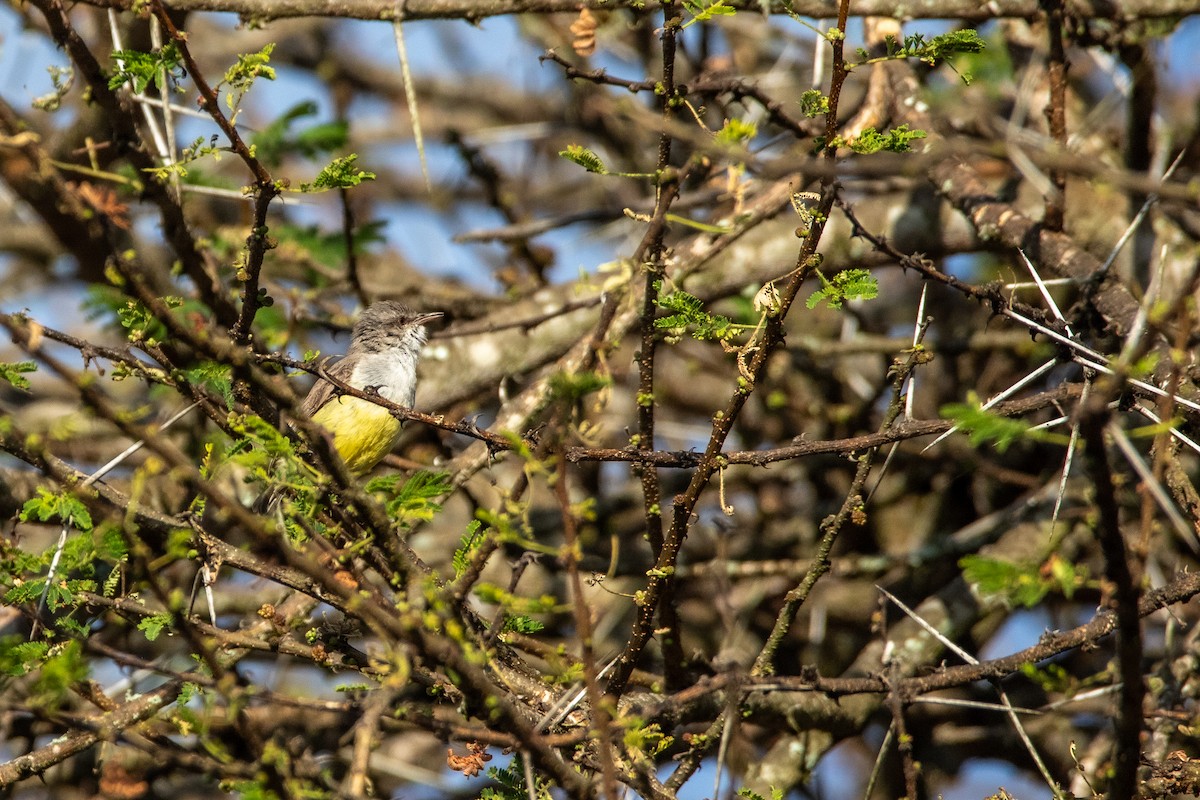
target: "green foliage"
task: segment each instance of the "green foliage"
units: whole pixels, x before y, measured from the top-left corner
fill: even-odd
[[[19,605],[36,601],[40,598],[46,584],[45,579],[19,581],[6,592],[3,599],[6,604],[13,605]]]
[[[324,266],[341,268],[346,258],[345,238],[342,231],[324,233],[317,225],[299,226],[285,223],[273,227],[272,231],[281,248],[290,244],[300,249],[315,262]],[[387,224],[385,220],[372,220],[357,226],[353,234],[353,246],[356,253],[366,252],[367,246],[385,241],[384,230]],[[328,280],[321,271],[314,270],[309,274],[318,287]]]
[[[684,0],[684,6],[686,10],[693,17],[682,25],[681,30],[695,23],[708,21],[718,16],[731,16],[736,14],[737,10],[729,5],[727,0],[709,0],[709,2],[703,2],[699,0]]]
[[[317,193],[336,188],[350,188],[358,185],[362,182],[376,179],[375,173],[355,169],[355,163],[358,158],[357,154],[350,154],[346,156],[335,158],[329,165],[322,169],[314,181],[301,184],[300,191],[307,193]]]
[[[254,469],[268,467],[276,458],[297,459],[292,441],[276,428],[257,415],[246,415],[231,415],[229,422],[231,430],[243,437],[236,442],[234,448],[230,450],[231,459],[244,466]]]
[[[911,130],[904,124],[880,134],[874,127],[869,127],[863,130],[861,134],[849,143],[849,147],[853,152],[863,155],[873,154],[882,151],[901,153],[911,151],[911,141],[925,138],[927,134],[924,130],[918,129]]]
[[[119,50],[112,52],[111,57],[116,64],[116,71],[110,76],[108,84],[110,89],[117,90],[128,81],[132,83],[133,91],[140,94],[151,84],[165,94],[168,88],[164,83],[164,78],[169,82],[176,82],[185,75],[181,62],[182,58],[176,43],[172,41],[167,43],[162,47],[149,53],[132,50]]]
[[[1052,662],[1037,664],[1028,662],[1021,665],[1020,673],[1047,693],[1055,693],[1071,696],[1100,685],[1107,685],[1112,679],[1112,675],[1108,671],[1102,670],[1082,678],[1073,674],[1060,664]]]
[[[125,330],[128,341],[135,344],[145,343],[153,345],[165,340],[168,336],[167,328],[157,318],[152,311],[138,301],[126,299],[124,306],[116,309],[117,320]],[[167,308],[174,309],[183,306],[183,298],[168,296],[161,299]]]
[[[203,362],[198,365],[183,371],[183,375],[189,383],[207,388],[221,396],[227,408],[233,408],[234,402],[232,387],[232,366],[213,362]]]
[[[550,376],[549,385],[551,397],[559,401],[569,404],[573,404],[581,400],[588,395],[596,392],[610,385],[612,380],[608,377],[591,371],[568,373],[559,371]]]
[[[269,80],[274,80],[276,76],[275,69],[269,66],[270,57],[275,47],[274,43],[268,43],[257,53],[239,55],[236,63],[227,70],[221,82],[214,89],[215,93],[223,85],[229,87],[224,98],[231,114],[230,123],[235,123],[240,110],[240,104],[245,95],[260,77]]]
[[[503,631],[530,635],[539,632],[545,628],[544,624],[530,617],[522,615],[517,615],[513,616],[506,616],[503,622]]]
[[[483,525],[480,520],[472,520],[461,538],[459,546],[455,551],[452,558],[452,565],[454,569],[456,579],[462,576],[470,566],[473,554],[485,540],[481,532]]]
[[[819,271],[814,272],[822,283],[822,287],[809,296],[806,304],[809,309],[815,308],[822,301],[827,302],[831,308],[840,309],[847,300],[865,300],[874,299],[878,294],[878,283],[868,270],[860,269],[848,269],[837,273],[831,278],[827,278]]]
[[[824,136],[814,137],[814,152],[818,152],[826,147],[837,148],[848,148],[859,155],[869,155],[884,151],[899,153],[910,152],[912,140],[923,139],[928,135],[922,129],[911,129],[906,125],[901,125],[893,129],[882,133],[871,127],[864,129],[860,135],[851,140],[839,135],[828,141]]]
[[[1085,566],[1074,564],[1056,555],[1052,555],[1044,564],[1011,562],[978,555],[967,555],[960,559],[959,565],[967,582],[977,585],[980,592],[987,595],[998,595],[1004,597],[1008,602],[1028,608],[1037,605],[1049,592],[1056,591],[1071,599],[1075,591],[1086,583],[1088,572]]]
[[[418,471],[413,474],[397,489],[401,476],[396,473],[372,478],[365,486],[366,492],[390,495],[384,502],[388,514],[403,527],[410,527],[418,522],[431,520],[442,507],[438,499],[450,493],[453,488],[450,474],[445,472]]]
[[[493,604],[519,615],[539,614],[553,613],[564,609],[558,598],[548,594],[544,594],[537,597],[525,597],[516,595],[498,586],[488,583],[478,583],[473,590],[474,594],[483,602]]]
[[[247,481],[262,484],[265,492],[277,492],[286,499],[293,514],[285,514],[285,523],[293,516],[309,516],[313,510],[317,499],[317,487],[322,479],[318,472],[298,456],[290,439],[273,426],[257,416],[232,414],[229,419],[230,429],[240,437],[234,441],[227,455],[228,460],[247,468]],[[289,534],[299,539],[304,537],[298,526],[292,520],[288,527]]]
[[[610,173],[598,155],[591,150],[579,145],[568,145],[565,150],[559,151],[558,155],[582,167],[589,172],[604,175]]]
[[[266,777],[249,780],[233,780],[223,781],[220,786],[221,790],[235,794],[241,800],[279,800],[279,795],[273,790],[268,787]]]
[[[344,121],[325,122],[297,129],[293,126],[298,120],[315,115],[319,109],[314,101],[304,101],[291,107],[281,116],[255,135],[252,140],[257,157],[269,166],[278,166],[285,156],[294,154],[310,158],[322,153],[334,151],[346,146],[348,139],[348,124]]]
[[[763,796],[748,788],[743,788],[736,791],[737,796],[750,800],[766,800]],[[784,795],[783,790],[776,787],[772,787],[771,792],[771,800],[782,800]]]
[[[214,134],[208,138],[201,136],[182,148],[178,157],[171,162],[160,167],[150,168],[145,170],[159,180],[166,180],[172,176],[176,176],[181,179],[190,177],[189,184],[194,185],[201,185],[205,183],[202,172],[199,176],[194,175],[187,167],[208,156],[212,156],[214,161],[219,161],[222,155],[228,148],[218,146],[218,136]],[[224,186],[225,184],[210,180],[207,182],[212,185]]]
[[[632,178],[654,177],[653,173],[614,172],[609,170],[598,155],[593,151],[580,145],[568,145],[566,149],[559,151],[559,156],[574,163],[595,174]],[[638,218],[638,216],[627,210],[625,214]]]
[[[674,742],[674,738],[662,733],[660,726],[656,724],[645,725],[643,721],[635,719],[626,719],[623,740],[625,745],[630,751],[642,753],[647,758],[655,758],[670,746]]]
[[[21,390],[29,390],[31,383],[23,374],[35,372],[37,368],[33,361],[22,361],[20,362],[0,362],[0,380],[6,381],[15,388]]]
[[[742,144],[752,140],[757,134],[757,126],[751,122],[746,122],[735,118],[726,120],[723,126],[716,134],[717,141],[723,144],[731,145]]]
[[[86,678],[89,673],[88,663],[83,657],[82,646],[79,641],[72,640],[52,649],[37,671],[33,684],[33,692],[28,703],[35,708],[54,710],[67,703],[72,695],[71,687]]]
[[[167,612],[160,612],[140,619],[137,625],[138,630],[142,631],[148,641],[155,641],[159,636],[163,630],[169,628],[173,620],[173,615]]]
[[[83,531],[90,531],[93,526],[92,517],[83,502],[73,495],[65,491],[54,493],[43,487],[38,487],[36,496],[26,501],[23,506],[19,517],[21,521],[28,521],[33,518],[43,522],[54,519]]]
[[[982,408],[976,396],[971,395],[966,403],[955,403],[944,405],[940,410],[943,417],[954,421],[959,428],[967,432],[970,444],[977,447],[983,444],[991,444],[998,453],[1003,453],[1015,442],[1026,437],[1035,439],[1040,438],[1039,432],[1031,430],[1032,426],[1020,420],[1001,416]]]
[[[669,341],[677,341],[687,333],[697,340],[728,340],[744,327],[734,323],[725,316],[711,314],[704,310],[702,300],[682,290],[674,290],[668,293],[657,295],[656,300],[658,306],[674,313],[655,319],[655,328],[664,332]],[[657,282],[655,288],[661,290],[661,282]]]
[[[999,100],[1003,95],[1004,87],[1014,81],[1015,73],[1009,50],[1000,29],[993,29],[989,34],[985,46],[978,52],[964,54],[955,60],[955,68],[960,68],[965,81],[972,83],[983,91],[990,99]],[[947,102],[961,102],[962,96],[947,89],[941,99]]]
[[[101,558],[112,563],[123,562],[128,556],[129,551],[127,542],[121,530],[114,525],[103,525],[97,529],[94,538],[95,552]]]
[[[957,55],[977,54],[986,48],[986,43],[974,29],[962,29],[934,36],[927,40],[923,34],[917,33],[905,36],[902,42],[890,36],[885,39],[886,55],[873,59],[866,50],[859,49],[859,56],[864,59],[863,64],[867,64],[887,60],[914,58],[932,66]],[[971,81],[971,75],[962,72],[961,78],[968,85]]]
[[[495,782],[497,786],[484,788],[479,795],[479,800],[551,800],[550,782],[540,777],[534,770],[535,786],[531,790],[526,786],[525,775],[520,755],[515,755],[506,767],[488,767],[487,772],[488,777]]]
[[[813,118],[829,113],[830,109],[830,101],[828,96],[816,89],[811,89],[804,92],[801,97],[800,102],[802,112],[806,117]]]
[[[19,676],[27,674],[37,669],[49,652],[50,644],[44,641],[26,641],[21,635],[13,635],[0,637],[0,673],[11,676]]]

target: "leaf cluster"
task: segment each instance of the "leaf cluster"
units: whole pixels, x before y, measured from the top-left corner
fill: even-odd
[[[831,308],[840,309],[846,301],[874,299],[878,294],[878,281],[865,269],[847,269],[837,273],[831,278],[826,278],[820,271],[815,273],[824,285],[809,296],[806,304],[809,309],[814,308],[824,300]]]
[[[908,35],[900,42],[893,36],[885,36],[884,45],[887,59],[915,58],[932,66],[955,55],[980,53],[985,47],[986,43],[975,30],[970,28],[952,31],[934,36],[928,39],[921,32]],[[865,59],[869,59],[870,55],[865,49],[859,49],[858,54]]]
[[[275,47],[275,43],[268,43],[257,53],[239,54],[236,63],[228,68],[221,82],[213,89],[218,92],[223,85],[229,87],[224,98],[231,114],[230,124],[234,124],[240,111],[241,100],[259,78],[273,80],[277,77],[274,68],[269,65],[270,57]]]
[[[394,473],[373,478],[365,486],[366,492],[385,495],[385,508],[391,518],[404,527],[410,527],[416,523],[431,520],[441,509],[440,499],[450,493],[453,488],[450,474],[443,472],[417,471],[401,484],[402,475]]]
[[[912,141],[926,138],[927,132],[921,129],[910,129],[908,125],[903,124],[882,133],[873,127],[867,127],[857,136],[849,139],[839,135],[828,141],[822,136],[814,138],[814,151],[820,151],[826,147],[839,148],[847,148],[858,155],[870,155],[883,151],[898,153],[910,152]]]
[[[293,106],[255,135],[252,140],[256,156],[269,166],[278,166],[287,155],[296,155],[311,158],[322,153],[335,151],[345,146],[348,140],[348,124],[343,120],[324,122],[302,127],[296,125],[297,121],[316,115],[318,108],[314,101],[303,101]]]
[[[981,593],[1001,596],[1011,603],[1028,608],[1036,606],[1051,592],[1058,592],[1068,599],[1072,598],[1076,590],[1086,583],[1089,573],[1085,565],[1077,565],[1055,554],[1043,564],[1013,562],[980,555],[968,555],[961,558],[959,564],[967,581],[977,585]]]
[[[657,306],[673,313],[654,320],[655,329],[663,332],[668,341],[677,341],[685,335],[689,335],[698,340],[727,340],[743,328],[725,316],[712,314],[706,311],[702,300],[688,292],[677,289],[667,293],[656,295]],[[661,282],[657,282],[655,288],[661,290]]]
[[[141,95],[151,83],[161,92],[168,88],[167,83],[177,81],[187,74],[181,65],[182,57],[176,42],[172,41],[150,52],[143,52],[135,50],[117,50],[110,55],[117,68],[108,80],[109,89],[116,90],[129,81],[134,92]]]
[[[479,795],[479,800],[551,800],[550,784],[535,772],[534,787],[527,787],[524,770],[521,763],[522,756],[517,755],[504,767],[489,767],[486,774],[497,785],[484,788]]]
[[[958,428],[968,433],[968,441],[973,446],[989,444],[999,453],[1004,453],[1014,443],[1023,439],[1042,441],[1055,441],[1054,437],[1041,431],[1034,429],[1032,425],[1022,420],[1002,416],[982,408],[977,397],[971,392],[966,403],[953,403],[942,406],[940,412],[943,417],[954,421]]]
[[[20,390],[28,390],[31,385],[29,380],[23,374],[36,372],[36,364],[32,361],[21,361],[19,362],[0,362],[0,379]]]
[[[354,169],[358,157],[356,153],[336,158],[322,170],[312,182],[305,182],[301,184],[300,191],[307,193],[317,193],[337,188],[350,188],[358,185],[364,181],[375,180],[376,174],[372,172]]]

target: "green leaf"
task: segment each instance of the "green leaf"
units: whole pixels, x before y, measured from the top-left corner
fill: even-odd
[[[1001,416],[983,409],[975,398],[973,402],[947,404],[940,409],[941,415],[945,418],[955,421],[959,428],[967,432],[970,444],[977,447],[982,444],[991,444],[998,453],[1003,453],[1015,442],[1027,436],[1034,436],[1030,425],[1020,420]]]
[[[559,152],[559,156],[573,162],[590,172],[603,175],[609,172],[598,155],[592,151],[580,145],[569,145],[566,149]]]
[[[240,110],[240,104],[245,95],[260,77],[269,80],[274,80],[276,76],[275,70],[268,65],[275,43],[268,43],[259,52],[239,55],[236,63],[227,70],[222,81],[213,90],[218,91],[222,85],[230,87],[225,96],[226,104],[231,113],[230,124],[235,123]]]
[[[587,371],[575,373],[557,372],[551,375],[549,382],[550,395],[555,399],[570,404],[576,403],[588,395],[611,385],[611,379],[594,372]]]
[[[82,501],[65,491],[53,493],[43,487],[37,487],[37,497],[31,498],[25,502],[19,516],[21,521],[36,519],[44,522],[52,519],[56,519],[81,531],[90,531],[93,526],[92,518]]]
[[[959,563],[965,580],[978,586],[980,592],[987,595],[999,595],[1010,601],[1028,608],[1040,602],[1051,589],[1051,584],[1040,577],[1038,565],[1032,564],[1021,564],[975,555],[968,555],[960,559]]]
[[[166,326],[154,316],[150,309],[135,300],[127,300],[123,308],[118,308],[116,312],[118,320],[126,332],[127,339],[132,343],[138,344],[144,342],[152,344],[165,340],[169,335]],[[178,309],[184,305],[183,297],[165,296],[161,300],[168,309]]]
[[[853,152],[864,155],[868,155],[883,151],[899,153],[911,151],[911,141],[925,138],[927,134],[924,130],[916,129],[911,129],[905,124],[883,133],[878,132],[874,127],[869,127],[863,130],[859,136],[849,143],[849,147]]]
[[[171,625],[173,619],[173,615],[167,612],[162,612],[143,618],[137,623],[138,630],[142,631],[148,641],[155,641],[163,631]]]
[[[95,538],[95,552],[102,559],[110,563],[122,563],[128,558],[128,544],[120,528],[114,525],[103,525],[98,530],[98,534]]]
[[[825,94],[816,89],[810,89],[803,93],[800,100],[801,110],[806,117],[812,118],[829,113],[830,109],[830,100]]]
[[[545,628],[544,624],[539,621],[527,616],[521,615],[514,616],[506,616],[503,623],[503,631],[510,632],[508,631],[529,635],[539,632]]]
[[[26,580],[12,586],[4,595],[3,600],[7,605],[19,605],[37,601],[41,596],[46,584],[46,580],[42,578]]]
[[[709,313],[703,309],[703,302],[697,297],[681,290],[675,290],[668,293],[657,296],[656,301],[658,306],[673,313],[655,320],[655,328],[665,332],[669,338],[677,339],[686,333],[698,340],[725,340],[730,338],[742,328],[727,317]]]
[[[318,110],[317,104],[311,100],[298,103],[255,135],[252,140],[257,156],[269,166],[277,166],[285,156],[294,154],[309,158],[325,152],[335,151],[345,146],[348,140],[348,124],[343,121],[320,123],[304,128],[296,129],[294,125],[298,120],[315,115]]]
[[[48,642],[42,641],[26,641],[19,635],[0,637],[0,673],[12,676],[19,676],[28,674],[38,668],[48,653],[50,646]]]
[[[403,526],[409,527],[417,522],[431,520],[442,507],[438,500],[448,494],[453,488],[450,474],[445,472],[418,471],[409,477],[402,486],[396,488],[401,476],[394,474],[374,478],[365,485],[366,492],[392,494],[391,498],[386,500],[385,507],[391,517]]]
[[[88,664],[82,654],[82,646],[79,641],[72,640],[52,649],[36,674],[34,689],[36,696],[32,701],[33,706],[53,710],[67,702],[72,694],[71,687],[88,677]]]
[[[814,292],[808,299],[806,304],[809,309],[815,308],[820,302],[825,301],[831,308],[840,309],[847,300],[865,300],[874,299],[878,294],[878,284],[869,271],[861,269],[848,269],[837,273],[831,278],[826,278],[819,270],[816,274],[823,284],[822,288]]]
[[[522,758],[514,758],[504,768],[492,767],[487,768],[487,775],[497,786],[482,789],[479,796],[480,800],[551,800],[550,783],[534,771],[534,786],[532,792],[527,788]]]
[[[301,226],[286,223],[271,227],[282,251],[288,246],[297,248],[318,264],[328,267],[338,267],[344,263],[347,253],[344,233],[340,230],[333,232],[324,232],[317,225]],[[359,224],[353,234],[354,249],[356,253],[366,252],[369,245],[385,241],[384,232],[387,222],[381,218]],[[324,276],[322,272],[314,269],[309,272],[314,281],[321,280]]]
[[[684,23],[680,28],[685,28],[696,22],[708,21],[717,16],[732,16],[738,13],[736,9],[728,5],[728,0],[711,0],[711,2],[700,2],[696,0],[685,0],[684,5],[688,12],[693,15],[692,19]]]
[[[110,57],[117,66],[116,72],[110,76],[108,84],[110,89],[117,90],[128,81],[132,82],[133,92],[140,94],[152,83],[161,91],[167,89],[163,82],[164,76],[168,81],[177,80],[185,75],[181,63],[181,55],[175,42],[171,41],[157,50],[148,53],[134,50],[118,50],[111,53]]]
[[[733,145],[747,142],[753,139],[757,134],[757,126],[752,122],[746,122],[735,118],[726,120],[722,128],[716,134],[717,141],[723,144]]]
[[[190,383],[208,388],[221,396],[227,408],[232,409],[234,405],[234,401],[232,385],[232,366],[213,362],[202,362],[201,364],[183,371],[184,376]]]
[[[301,184],[300,191],[307,193],[315,193],[337,188],[350,188],[358,185],[364,181],[376,179],[375,173],[361,170],[355,170],[354,165],[358,158],[357,154],[351,154],[343,157],[335,158],[329,165],[322,169],[314,181]]]
[[[30,381],[22,374],[35,372],[37,368],[34,361],[22,361],[20,362],[0,362],[0,380],[4,380],[17,389],[27,391],[31,386]]]
[[[460,540],[460,544],[453,554],[452,561],[456,579],[462,576],[470,565],[473,554],[482,543],[484,538],[480,532],[483,526],[481,520],[472,520],[467,526],[466,530]]]
[[[526,597],[516,595],[503,588],[491,583],[482,582],[473,587],[473,593],[483,602],[496,605],[520,615],[554,613],[562,608],[562,605],[554,595],[544,594],[538,597]]]

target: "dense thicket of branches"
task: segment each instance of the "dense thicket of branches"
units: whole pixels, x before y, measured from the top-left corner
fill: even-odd
[[[836,19],[815,20],[763,3],[324,3],[29,0],[14,12],[31,35],[60,48],[54,91],[31,104],[0,99],[2,325],[14,344],[0,353],[0,580],[6,603],[0,623],[0,783],[18,797],[386,797],[433,791],[466,796],[676,797],[734,793],[917,798],[950,792],[974,758],[1001,762],[1005,784],[1063,796],[1164,797],[1200,789],[1196,620],[1200,395],[1195,386],[1197,247],[1195,118],[1165,76],[1160,55],[1187,3],[927,3],[910,11],[946,21],[919,34],[843,0]],[[388,406],[407,423],[401,444],[367,482],[354,479],[297,400],[346,339],[356,309],[383,297],[446,315],[426,350],[416,411]],[[419,67],[408,96],[404,71],[358,42],[387,31]],[[467,279],[446,277],[446,254],[468,249],[481,268]],[[266,488],[285,499],[264,514],[251,501]]]

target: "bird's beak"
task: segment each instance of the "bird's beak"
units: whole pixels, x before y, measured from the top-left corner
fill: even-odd
[[[443,312],[428,312],[417,316],[414,321],[415,324],[423,325],[430,322],[438,319],[444,316]]]

